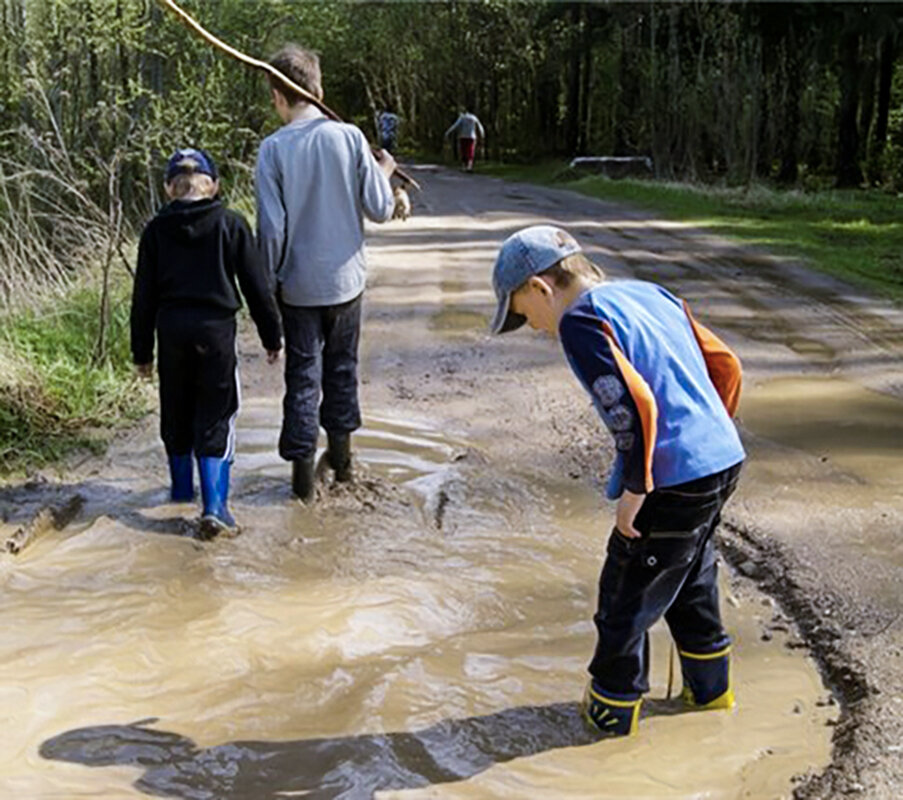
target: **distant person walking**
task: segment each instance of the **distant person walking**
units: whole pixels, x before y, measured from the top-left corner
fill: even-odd
[[[465,110],[445,133],[446,138],[454,135],[457,141],[458,153],[463,169],[468,172],[472,171],[478,137],[485,142],[485,131],[479,119],[472,113]]]
[[[395,113],[388,111],[381,111],[377,116],[377,125],[380,147],[385,150],[394,155],[396,150],[400,117]]]

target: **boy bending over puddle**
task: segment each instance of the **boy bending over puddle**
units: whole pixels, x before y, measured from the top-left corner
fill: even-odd
[[[598,608],[593,620],[599,633],[584,704],[586,716],[601,732],[619,735],[635,734],[643,694],[648,691],[649,629],[663,614],[680,653],[685,702],[697,708],[728,709],[735,705],[730,673],[730,639],[722,624],[718,598],[716,557],[713,539],[723,505],[735,489],[745,454],[732,419],[739,402],[741,375],[739,359],[720,339],[693,319],[687,304],[656,284],[635,280],[608,282],[569,233],[553,226],[539,225],[520,230],[504,242],[493,268],[493,286],[499,302],[492,326],[493,333],[505,333],[524,325],[558,336],[569,363],[614,438],[617,452],[606,494],[617,502],[616,525],[610,536],[600,578]]]

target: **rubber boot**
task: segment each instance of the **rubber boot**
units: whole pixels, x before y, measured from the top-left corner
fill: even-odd
[[[351,441],[351,433],[345,432],[341,433],[327,433],[328,444],[327,449],[327,459],[329,466],[334,470],[336,482],[348,482],[352,480]]]
[[[194,500],[195,496],[193,481],[193,466],[191,453],[184,455],[169,455],[168,458],[171,481],[170,499],[174,502],[189,502]]]
[[[681,696],[687,704],[700,709],[730,709],[734,707],[735,701],[731,678],[730,659],[730,645],[712,653],[695,653],[679,650],[684,687]]]
[[[197,457],[203,503],[203,510],[200,525],[200,534],[202,538],[212,538],[218,534],[236,535],[239,531],[235,521],[228,508],[229,483],[231,463],[228,459],[213,457]]]
[[[300,500],[306,504],[310,504],[314,498],[315,482],[315,455],[311,455],[310,457],[302,459],[297,459],[292,462],[292,491]]]
[[[604,691],[595,681],[591,681],[587,687],[583,707],[584,716],[591,725],[604,734],[614,736],[624,736],[636,734],[642,698],[635,696],[623,695]]]

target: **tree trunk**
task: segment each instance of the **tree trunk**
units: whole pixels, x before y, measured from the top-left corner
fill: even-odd
[[[835,184],[839,189],[860,186],[863,176],[857,160],[859,148],[859,142],[857,121],[859,104],[860,68],[859,57],[860,36],[858,32],[846,31],[842,34],[839,47],[840,63],[840,73],[839,77],[841,96],[838,124],[838,145],[835,172]]]
[[[573,155],[577,152],[580,118],[579,111],[581,55],[578,38],[580,26],[581,10],[579,4],[571,4],[569,16],[571,28],[570,45],[570,57],[568,61],[567,80],[567,102],[566,147],[568,155]]]
[[[798,148],[801,114],[800,108],[803,66],[793,25],[791,26],[785,44],[786,48],[784,61],[785,69],[783,76],[784,84],[784,103],[783,126],[778,136],[780,164],[777,181],[783,184],[793,184],[797,181],[799,173],[798,164]]]
[[[892,35],[887,34],[881,43],[878,85],[877,106],[874,126],[872,136],[872,157],[880,157],[886,144],[891,94],[891,86],[897,51]]]
[[[583,19],[583,31],[581,47],[582,57],[580,98],[579,131],[577,150],[578,155],[587,155],[590,137],[591,111],[592,81],[593,60],[592,56],[593,34],[593,12],[587,14],[586,7],[582,6],[581,11]]]

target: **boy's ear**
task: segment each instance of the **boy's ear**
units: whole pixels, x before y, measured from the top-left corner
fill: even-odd
[[[546,297],[550,297],[554,294],[554,290],[550,282],[545,278],[539,275],[534,275],[527,279],[526,285]]]

